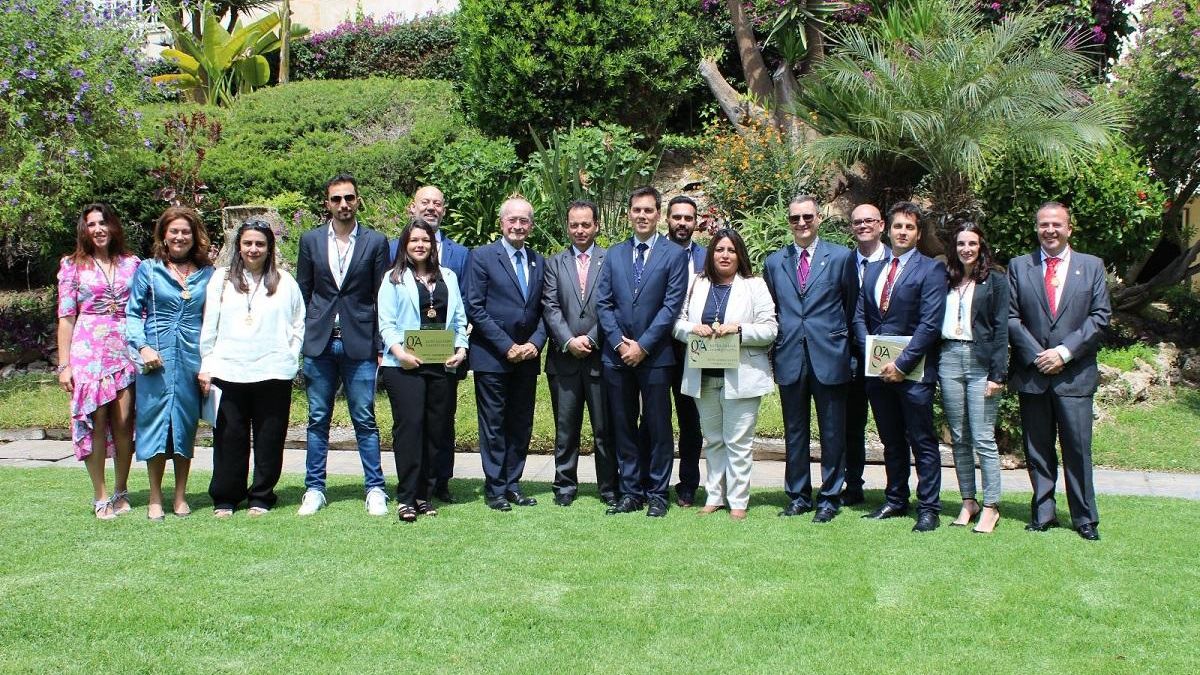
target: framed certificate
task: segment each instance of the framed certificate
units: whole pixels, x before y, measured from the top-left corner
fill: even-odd
[[[866,352],[865,373],[866,377],[879,377],[882,367],[898,358],[911,340],[911,336],[884,336],[868,335],[866,339]],[[920,381],[924,374],[924,358],[922,357],[910,373],[906,374],[906,379],[912,381]]]
[[[736,333],[720,337],[703,337],[690,335],[687,344],[687,365],[696,368],[714,368],[721,369],[738,367],[740,351],[740,336]]]
[[[449,330],[406,330],[404,334],[404,345],[405,351],[418,357],[425,364],[443,363],[455,353],[454,338],[454,332]]]

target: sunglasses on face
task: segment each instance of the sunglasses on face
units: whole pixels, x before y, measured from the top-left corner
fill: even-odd
[[[355,194],[349,194],[347,195],[333,195],[328,198],[330,202],[336,204],[344,202],[347,204],[352,204],[356,201],[357,197]]]
[[[255,230],[265,232],[273,232],[270,224],[264,221],[255,219],[244,222],[239,229],[239,232],[243,232],[249,230]]]
[[[808,213],[804,214],[789,214],[788,219],[789,223],[794,224],[799,224],[800,222],[811,223],[817,218],[816,214]]]

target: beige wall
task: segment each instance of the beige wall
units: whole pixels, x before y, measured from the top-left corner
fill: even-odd
[[[311,29],[314,33],[327,31],[348,19],[353,20],[360,4],[357,0],[290,0],[293,21]],[[361,0],[362,14],[380,19],[390,14],[403,18],[410,18],[428,13],[446,13],[457,9],[458,0]],[[252,15],[260,16],[262,12]]]

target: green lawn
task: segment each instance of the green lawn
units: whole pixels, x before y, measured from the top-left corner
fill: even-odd
[[[1200,472],[1200,405],[1200,392],[1179,387],[1177,398],[1152,405],[1135,405],[1118,408],[1111,419],[1097,426],[1094,436],[1094,458],[1097,465],[1131,469]],[[68,400],[51,375],[23,375],[0,381],[0,428],[39,427],[67,427]],[[532,446],[537,450],[548,451],[553,447],[554,428],[546,379],[542,377],[539,382]],[[472,379],[460,384],[457,429],[459,446],[474,447],[478,439]],[[783,424],[778,395],[764,397],[758,428],[759,436],[779,438],[783,436]],[[386,443],[390,443],[391,416],[387,396],[381,393],[376,406],[378,422]],[[293,394],[291,420],[293,425],[303,424],[307,417],[306,401],[302,390]],[[340,402],[335,408],[334,425],[349,426],[350,422],[345,405]],[[590,427],[585,418],[584,439],[590,438]]]
[[[444,508],[440,516],[409,526],[366,516],[353,478],[333,480],[330,508],[307,520],[292,515],[302,488],[300,475],[284,476],[281,509],[257,521],[240,512],[228,523],[210,518],[207,500],[194,496],[195,516],[155,525],[145,521],[145,472],[134,472],[134,513],[107,524],[93,520],[87,507],[87,478],[80,469],[0,469],[0,604],[1,672],[655,672],[955,672],[1070,673],[1197,672],[1200,668],[1200,603],[1191,589],[1200,588],[1199,504],[1180,500],[1100,496],[1103,542],[1088,544],[1067,529],[1032,535],[1021,530],[1028,497],[1008,494],[1002,506],[1005,518],[993,537],[947,527],[928,535],[910,534],[911,520],[863,521],[851,509],[828,526],[774,516],[783,494],[759,491],[745,523],[674,508],[666,520],[605,516],[591,492],[569,509],[550,506],[547,485],[528,486],[544,504],[506,514],[490,513],[479,500]],[[455,484],[460,497],[479,490],[477,481]],[[197,475],[192,493],[203,493],[207,477]],[[947,512],[959,507],[947,494]]]

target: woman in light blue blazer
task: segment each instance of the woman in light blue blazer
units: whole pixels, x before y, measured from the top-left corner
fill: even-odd
[[[392,445],[398,475],[397,512],[401,522],[415,522],[417,515],[437,515],[430,501],[434,478],[434,459],[439,440],[452,433],[453,421],[447,414],[454,391],[452,379],[466,357],[468,342],[465,311],[457,277],[451,269],[440,266],[435,229],[423,221],[414,217],[401,233],[393,267],[382,283],[378,295],[379,326],[384,352],[380,377],[388,394],[393,416]],[[406,348],[406,332],[414,330],[444,330],[453,332],[454,354],[444,362],[426,363]]]
[[[680,389],[681,393],[696,398],[707,463],[706,504],[700,513],[710,514],[729,505],[731,519],[740,520],[746,518],[749,496],[749,482],[752,460],[751,448],[762,396],[775,390],[768,353],[776,338],[778,327],[774,302],[763,280],[752,275],[747,249],[737,230],[721,229],[712,237],[702,273],[694,276],[680,315],[673,328],[674,337],[689,346],[684,355],[690,353],[692,346],[714,337],[735,336],[740,344],[737,368],[700,368],[685,362]]]

